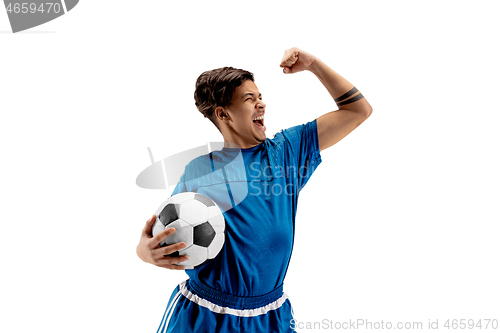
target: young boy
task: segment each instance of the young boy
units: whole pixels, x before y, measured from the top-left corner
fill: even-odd
[[[213,122],[222,134],[225,144],[223,149],[195,159],[188,164],[172,195],[185,191],[203,193],[223,208],[226,225],[225,245],[217,257],[194,269],[186,270],[189,278],[178,286],[172,294],[158,332],[293,332],[291,303],[283,290],[283,283],[293,248],[294,226],[299,192],[321,161],[320,151],[332,146],[352,131],[370,116],[372,108],[356,88],[316,57],[298,48],[286,50],[280,65],[286,74],[308,70],[316,75],[340,108],[305,124],[283,130],[270,139],[266,138],[264,120],[266,106],[250,72],[230,67],[221,68],[203,73],[196,82],[195,103],[199,111]],[[158,242],[176,232],[171,227],[151,238],[150,234],[156,215],[146,222],[136,253],[143,261],[169,269],[184,269],[178,263],[189,259],[185,256],[172,257],[166,256],[186,247],[183,242],[160,248]],[[212,171],[216,173],[217,165],[227,165],[236,152],[243,157],[244,167],[224,170],[223,177],[202,177]]]

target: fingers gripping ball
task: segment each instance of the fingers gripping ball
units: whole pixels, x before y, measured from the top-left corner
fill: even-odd
[[[188,269],[192,269],[205,263],[207,260],[215,258],[222,248],[225,240],[225,221],[222,213],[218,206],[209,198],[201,194],[192,192],[183,192],[175,195],[167,199],[159,208],[156,213],[157,218],[152,228],[152,236],[154,236],[167,228],[175,228],[176,232],[159,243],[161,247],[174,244],[180,242],[186,242],[186,247],[172,254],[171,256],[189,255],[189,259],[178,264]]]

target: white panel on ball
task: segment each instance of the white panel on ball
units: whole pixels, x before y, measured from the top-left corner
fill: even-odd
[[[204,204],[199,201],[195,200],[191,200],[183,203],[180,207],[180,218],[192,225],[193,227],[197,225],[208,221],[208,208]]]
[[[223,246],[225,239],[225,234],[223,233],[217,233],[211,244],[208,247],[208,259],[213,259],[219,253]]]
[[[193,245],[188,248],[189,249],[184,249],[179,251],[179,255],[187,254],[189,257],[189,259],[180,263],[179,264],[179,265],[186,266],[187,269],[189,267],[187,266],[193,267],[198,265],[204,262],[208,257],[208,252],[207,248],[198,246],[198,245],[193,244]]]
[[[208,220],[214,229],[216,233],[224,232],[225,228],[225,221],[220,209],[216,206],[210,206],[212,207],[208,207],[208,215],[209,219]]]
[[[175,228],[176,232],[170,236],[166,238],[166,243],[170,245],[170,244],[174,244],[180,242],[185,242],[187,247],[193,244],[193,227],[184,221],[182,220],[177,220],[167,225],[166,228]]]
[[[180,204],[181,204],[187,201],[194,199],[194,197],[196,193],[192,192],[182,192],[184,193],[179,193],[169,198],[170,199],[171,199],[173,203]]]

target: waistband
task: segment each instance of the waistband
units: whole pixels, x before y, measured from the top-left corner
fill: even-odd
[[[287,297],[287,295],[283,293],[283,285],[281,285],[272,291],[264,295],[244,297],[232,295],[216,290],[203,284],[197,283],[190,279],[189,279],[184,282],[187,289],[194,294],[221,307],[227,307],[235,309],[253,309],[263,307],[275,302],[282,303]]]

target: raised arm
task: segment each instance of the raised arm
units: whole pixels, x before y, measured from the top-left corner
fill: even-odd
[[[338,110],[327,113],[317,118],[317,122],[319,149],[323,150],[335,144],[351,132],[369,117],[372,112],[372,108],[368,102],[364,97],[354,86],[324,63],[318,58],[304,51],[295,47],[286,51],[280,64],[285,74],[294,73],[305,70],[308,70],[316,75],[328,91],[339,108]]]

